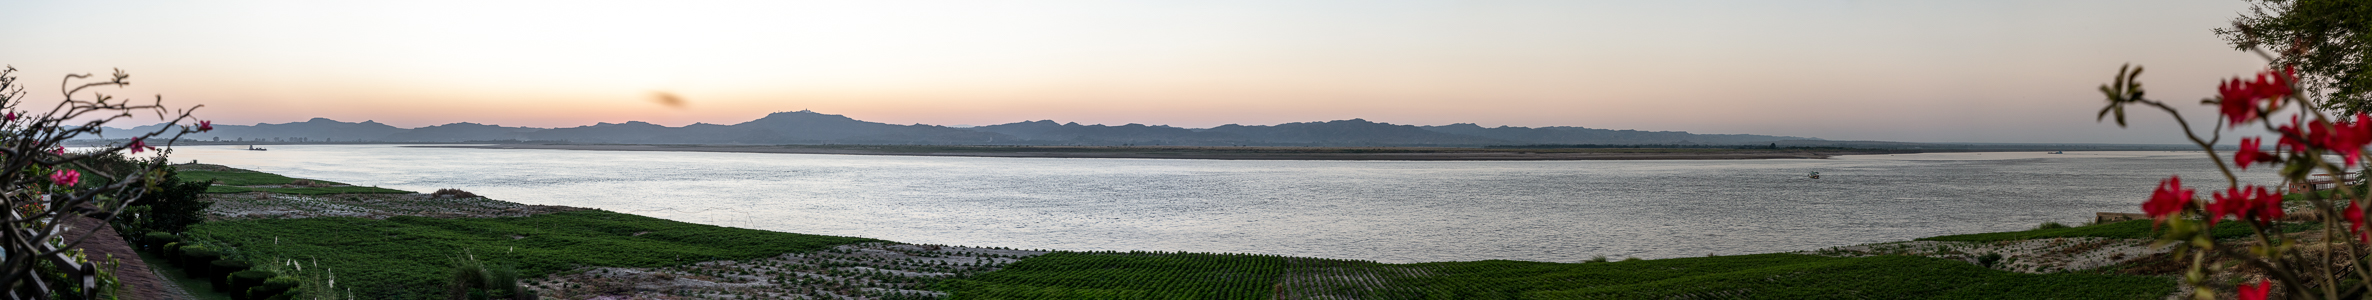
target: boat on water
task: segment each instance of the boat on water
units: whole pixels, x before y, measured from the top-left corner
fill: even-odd
[[[266,151],[269,149],[255,147],[252,145],[248,145],[248,147],[244,150],[259,151]]]
[[[1821,178],[1819,172],[1813,171],[1815,172],[1811,172],[1808,174],[1808,178],[1813,179],[1817,179]]]
[[[2064,151],[2053,151],[2051,152],[2047,152],[2047,154],[2064,154]]]

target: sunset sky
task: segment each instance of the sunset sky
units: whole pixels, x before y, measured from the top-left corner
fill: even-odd
[[[743,122],[773,112],[805,109],[894,124],[985,125],[1043,119],[1090,124],[1135,123],[1195,127],[1351,119],[1417,125],[1464,123],[1809,136],[1840,141],[2183,143],[2163,114],[2138,114],[2132,130],[2093,121],[2102,99],[2094,90],[2126,62],[2144,65],[2150,95],[2181,105],[2204,123],[2213,109],[2188,104],[2211,94],[2217,80],[2261,69],[2261,59],[2229,48],[2211,32],[2247,10],[2247,2],[2228,1],[1204,1],[390,1],[362,4],[340,1],[35,1],[0,3],[0,64],[14,65],[36,101],[55,101],[58,75],[125,69],[135,85],[109,93],[141,97],[162,94],[169,104],[205,104],[200,116],[224,124],[283,123],[317,117],[414,127],[459,122],[564,128],[601,122],[644,121],[666,125]],[[669,107],[654,100],[659,92],[677,95],[686,105]]]

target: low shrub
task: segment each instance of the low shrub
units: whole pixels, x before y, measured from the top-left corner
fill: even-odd
[[[220,259],[209,263],[209,269],[206,270],[209,282],[214,290],[229,293],[234,293],[242,289],[235,289],[230,282],[231,277],[237,273],[246,271],[252,267],[250,263],[243,261],[231,259]]]
[[[431,196],[437,198],[479,198],[480,196],[469,192],[456,189],[447,188],[437,190],[430,194]]]
[[[179,236],[160,231],[151,231],[141,237],[139,245],[142,249],[138,250],[147,250],[153,253],[161,249],[167,244],[178,242],[180,238]]]
[[[263,299],[260,297],[256,297],[249,292],[251,288],[258,287],[265,281],[271,278],[277,277],[276,273],[260,270],[247,270],[231,273],[227,277],[228,285],[228,289],[224,290],[227,294],[232,294],[234,299],[246,300]]]

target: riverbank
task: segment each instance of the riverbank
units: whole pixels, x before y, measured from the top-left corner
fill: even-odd
[[[1428,147],[1195,147],[1173,146],[936,146],[914,145],[621,145],[575,144],[498,144],[494,145],[424,145],[408,147],[445,148],[622,151],[657,151],[860,155],[1056,158],[1208,159],[1213,160],[1382,160],[1405,161],[1541,161],[1564,160],[1715,160],[1738,159],[1821,159],[1839,155],[1919,153],[1907,150],[1791,149],[1666,148],[1603,148],[1503,149]]]
[[[210,245],[261,265],[295,259],[332,272],[360,298],[419,298],[421,289],[434,289],[449,271],[446,262],[462,256],[518,271],[519,283],[540,295],[566,299],[810,299],[1211,298],[1215,299],[1638,298],[1680,297],[1779,298],[1855,295],[1920,298],[2025,295],[2049,298],[2157,298],[2175,291],[2173,278],[2150,266],[2164,259],[2163,249],[2146,246],[2146,220],[2003,235],[1941,237],[1937,240],[1889,243],[1785,253],[1575,263],[1486,261],[1393,264],[1368,261],[1248,254],[1031,250],[904,243],[701,225],[591,209],[528,206],[475,196],[281,193],[271,189],[214,192],[210,221],[191,228],[185,243]],[[276,175],[216,166],[213,177],[279,181]]]

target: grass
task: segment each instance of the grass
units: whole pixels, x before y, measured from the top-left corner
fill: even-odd
[[[220,170],[188,170],[178,171],[177,178],[189,181],[203,181],[214,180],[218,185],[209,186],[204,193],[229,193],[264,192],[307,195],[342,194],[405,194],[414,192],[374,187],[345,186],[278,188],[272,187],[243,187],[249,186],[294,184],[299,180],[309,180],[288,177],[276,174],[229,168],[220,168]],[[317,180],[310,180],[317,185],[346,185],[341,183]]]
[[[270,188],[241,187],[237,186],[216,185],[207,187],[206,193],[241,193],[262,191],[263,192],[308,195],[341,194],[407,194],[415,192],[374,187],[349,186],[327,187]]]
[[[2029,230],[2023,231],[1968,234],[1931,237],[1916,239],[1922,241],[1959,241],[1982,242],[2007,241],[2046,238],[2074,237],[2130,238],[2143,239],[2156,238],[2157,234],[2152,225],[2153,220],[2132,220],[2120,222],[2073,227]],[[2254,233],[2245,222],[2229,221],[2217,224],[2213,230],[2213,235],[2217,238],[2236,238],[2249,236]],[[2321,225],[2317,223],[2290,223],[2278,225],[2285,232],[2296,232],[2314,229]]]
[[[2175,281],[2162,277],[2074,273],[2028,274],[1993,270],[1956,260],[1901,256],[1843,258],[1792,254],[1768,254],[1595,263],[1562,263],[1491,261],[1396,264],[1251,255],[1078,253],[1064,252],[1028,258],[1003,270],[940,283],[933,288],[951,293],[956,299],[1268,299],[1281,290],[1290,298],[1420,299],[1640,299],[1663,298],[1778,299],[1817,298],[1998,298],[2006,294],[2029,298],[2088,299],[2155,299],[2174,292]]]
[[[605,211],[575,211],[525,217],[444,219],[400,216],[381,220],[358,218],[313,218],[207,222],[190,228],[190,237],[233,248],[235,256],[263,265],[286,259],[316,261],[334,271],[342,287],[351,287],[366,299],[437,299],[435,292],[452,259],[468,253],[483,261],[515,267],[523,277],[531,278],[588,266],[655,267],[713,260],[763,258],[791,252],[810,252],[845,244],[876,241],[870,239],[786,233],[693,224]]]
[[[1360,262],[1257,255],[1186,253],[1172,254],[1137,254],[1058,252],[1024,259],[1001,270],[980,274],[971,278],[942,281],[933,288],[954,293],[952,299],[1269,299],[1272,285],[1290,269],[1323,266],[1352,265]]]

